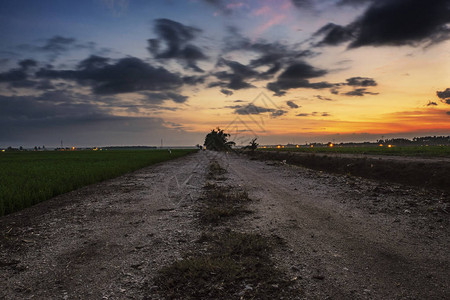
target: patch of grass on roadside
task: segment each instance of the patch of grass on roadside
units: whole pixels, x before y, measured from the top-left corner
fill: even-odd
[[[247,192],[234,189],[230,187],[225,187],[213,184],[208,184],[205,188],[205,195],[201,198],[202,204],[199,214],[200,221],[204,224],[218,225],[220,223],[232,217],[245,214],[252,212],[245,207],[250,200]]]
[[[207,175],[207,179],[217,179],[218,177],[227,173],[227,170],[222,167],[217,161],[211,161],[209,165],[208,173]]]
[[[299,293],[292,289],[292,283],[276,268],[270,258],[271,241],[267,238],[257,234],[241,233],[228,230],[223,232],[203,234],[199,241],[207,245],[208,254],[191,255],[182,260],[177,261],[161,270],[155,280],[155,284],[158,288],[157,292],[170,299],[228,299],[232,298],[239,299],[278,299],[282,297],[288,298]]]

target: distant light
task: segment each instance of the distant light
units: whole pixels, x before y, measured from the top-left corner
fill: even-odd
[[[393,146],[389,144],[388,147],[389,148],[391,148]]]
[[[282,147],[283,148],[285,148],[284,144]]]
[[[299,145],[296,145],[296,148],[299,148]]]
[[[280,146],[279,144],[277,147],[278,149],[282,147]]]
[[[330,142],[329,147],[333,147],[334,145],[335,144],[331,143]]]
[[[75,147],[72,147],[72,150],[75,150]]]
[[[96,147],[92,150],[97,151],[99,149]]]
[[[2,152],[5,152],[7,150],[3,149]]]
[[[380,147],[383,147],[383,144],[379,144]]]
[[[315,146],[313,145],[309,146],[312,148]]]

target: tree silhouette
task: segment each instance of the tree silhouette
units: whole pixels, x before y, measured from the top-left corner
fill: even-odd
[[[228,141],[228,137],[230,137],[230,134],[226,133],[218,127],[217,130],[213,129],[210,133],[207,134],[205,138],[204,145],[208,150],[221,151],[226,151],[231,150],[231,147],[236,144],[232,141]]]
[[[259,144],[256,142],[257,138],[255,138],[250,141],[252,142],[249,142],[250,145],[243,147],[242,150],[244,150],[248,149],[252,151],[253,153],[256,150]]]

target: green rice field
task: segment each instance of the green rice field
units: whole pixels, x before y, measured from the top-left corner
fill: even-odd
[[[358,146],[356,147],[335,145],[334,147],[328,147],[324,146],[320,147],[315,147],[299,146],[299,148],[260,148],[257,150],[268,150],[287,151],[311,153],[332,153],[355,154],[387,155],[410,156],[440,157],[450,157],[450,146],[394,146],[390,147],[384,146],[383,147],[377,146]]]
[[[30,151],[18,152],[0,152],[0,216],[20,210],[60,194],[97,182],[116,177],[122,174],[153,164],[183,156],[196,151],[185,149],[174,149],[171,154],[166,150],[121,150],[99,151],[52,151],[34,152]]]

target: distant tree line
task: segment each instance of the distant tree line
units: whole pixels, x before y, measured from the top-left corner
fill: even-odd
[[[379,140],[378,143],[400,145],[450,145],[450,136],[426,136],[424,137],[415,137],[411,140],[403,138],[397,138],[391,139]]]

